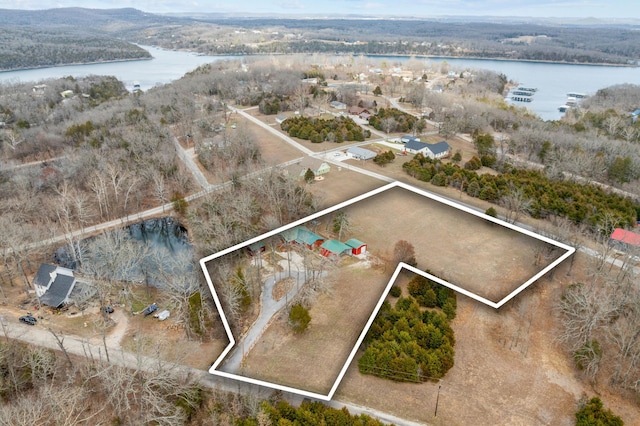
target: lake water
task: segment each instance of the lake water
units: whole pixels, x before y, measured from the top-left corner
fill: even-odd
[[[452,70],[479,69],[486,69],[505,74],[511,80],[528,87],[538,88],[532,103],[513,102],[517,105],[528,108],[545,120],[557,120],[562,116],[557,108],[565,103],[568,92],[577,92],[591,94],[602,88],[622,83],[640,84],[640,68],[607,66],[562,64],[474,59],[442,58],[424,58],[425,68],[439,69],[443,61],[447,62]],[[142,90],[146,90],[157,85],[170,83],[203,64],[236,57],[232,56],[202,56],[187,52],[165,50],[147,46],[141,46],[150,52],[154,58],[150,60],[68,66],[5,72],[0,73],[0,83],[19,82],[36,82],[44,79],[68,76],[80,77],[92,74],[103,75],[112,75],[123,81],[130,90],[135,80],[139,82]],[[392,64],[407,61],[410,57],[394,56],[376,56],[370,57],[372,64],[383,61]]]
[[[226,59],[237,58],[233,56],[205,56],[187,52],[166,50],[148,46],[141,46],[154,57],[150,60],[141,60],[64,66],[12,71],[0,72],[0,83],[38,82],[42,80],[69,76],[80,77],[91,75],[107,75],[114,76],[124,83],[128,89],[132,90],[134,82],[139,82],[141,90],[146,90],[155,86],[169,83],[180,78],[186,73],[204,64]]]
[[[120,250],[136,252],[134,265],[125,260],[126,255],[121,258],[118,253],[113,253],[107,261],[117,263],[122,260],[123,270],[112,270],[112,264],[107,269],[102,261],[92,252],[96,246],[96,237],[89,237],[79,242],[79,247],[75,252],[81,252],[85,262],[94,263],[103,266],[99,269],[109,270],[114,274],[105,278],[111,279],[138,282],[146,281],[150,284],[157,286],[167,278],[163,275],[179,274],[183,275],[193,271],[193,261],[194,250],[189,240],[187,231],[181,223],[171,217],[151,219],[124,227],[122,236],[126,241],[119,246]],[[67,245],[58,249],[54,255],[54,261],[62,266],[73,269],[82,269],[73,254],[74,248]],[[97,247],[102,248],[104,244],[98,242]]]
[[[627,83],[640,85],[640,67],[625,67],[590,65],[564,64],[531,62],[472,59],[442,58],[430,58],[424,62],[436,69],[444,60],[454,69],[486,69],[505,74],[509,80],[513,80],[522,86],[538,88],[531,103],[511,102],[515,105],[522,106],[533,111],[544,120],[558,120],[562,115],[557,108],[565,103],[568,92],[576,92],[591,95],[600,89],[614,85]]]

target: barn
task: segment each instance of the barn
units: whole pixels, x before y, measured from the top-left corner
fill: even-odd
[[[367,246],[366,243],[354,238],[352,238],[345,242],[345,244],[351,248],[351,254],[354,255],[358,255],[365,254],[367,250]]]

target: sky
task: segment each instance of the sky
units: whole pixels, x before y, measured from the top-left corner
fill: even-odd
[[[608,1],[594,0],[278,0],[274,1],[258,0],[241,0],[237,1],[221,0],[35,0],[0,0],[0,8],[13,9],[44,9],[60,7],[79,7],[105,9],[112,8],[131,7],[148,12],[157,13],[192,12],[208,12],[246,14],[288,14],[301,16],[310,15],[320,15],[327,16],[352,14],[382,16],[400,16],[423,17],[448,15],[457,16],[502,16],[570,18],[631,18],[640,19],[640,0],[612,0]]]

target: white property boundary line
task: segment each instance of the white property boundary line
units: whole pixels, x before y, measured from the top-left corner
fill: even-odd
[[[213,297],[229,341],[229,343],[209,370],[211,374],[265,387],[298,394],[302,396],[327,401],[331,400],[387,295],[402,269],[406,269],[417,274],[425,277],[466,296],[496,309],[502,306],[575,252],[575,248],[501,220],[484,214],[439,196],[400,182],[393,182],[339,204],[316,213],[221,251],[215,254],[200,259],[200,264]],[[377,304],[370,316],[347,360],[340,372],[329,393],[325,395],[221,371],[216,369],[232,349],[237,344],[225,315],[219,298],[207,269],[205,263],[272,236],[358,202],[379,194],[396,187],[399,187],[494,223],[566,250],[564,254],[540,271],[501,300],[496,303],[435,276],[404,263],[400,262],[396,268]]]

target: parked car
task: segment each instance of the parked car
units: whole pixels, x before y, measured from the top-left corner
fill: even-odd
[[[20,322],[30,325],[34,325],[37,323],[37,319],[34,317],[30,315],[24,315],[26,316],[21,316],[19,319]]]
[[[145,308],[143,312],[143,313],[145,317],[151,314],[156,311],[157,311],[158,308],[156,303],[153,303]]]
[[[104,306],[102,310],[108,314],[110,314],[114,312],[114,308],[110,306]]]

